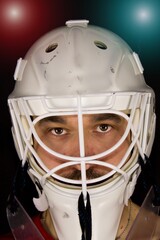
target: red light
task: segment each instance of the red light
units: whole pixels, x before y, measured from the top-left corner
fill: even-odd
[[[39,37],[53,28],[57,26],[57,22],[60,21],[64,24],[65,20],[63,20],[63,13],[64,9],[61,3],[56,5],[53,0],[0,0],[0,30],[1,42],[0,46],[1,56],[12,58],[12,56],[15,58],[23,57],[26,52],[30,47]]]

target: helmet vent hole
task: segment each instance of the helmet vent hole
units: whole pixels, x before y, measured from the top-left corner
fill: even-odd
[[[52,52],[53,51],[57,48],[58,44],[56,43],[50,45],[46,48],[45,52],[48,53]]]
[[[103,50],[106,50],[107,48],[106,44],[100,41],[94,41],[94,43],[96,46],[97,47]]]

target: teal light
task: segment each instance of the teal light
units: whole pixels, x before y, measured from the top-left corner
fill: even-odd
[[[153,20],[153,12],[152,14],[151,9],[148,9],[144,7],[137,9],[136,14],[135,12],[135,17],[139,23],[144,24],[148,23]]]
[[[149,67],[153,61],[156,65],[159,63],[160,49],[160,0],[106,0],[94,1],[88,0],[87,2],[88,6],[87,11],[87,16],[91,22],[106,28],[116,33],[126,41],[130,45],[132,49],[138,53],[142,62],[147,64]],[[159,71],[159,65],[156,70]]]
[[[137,4],[134,6],[132,6],[132,8],[130,11],[131,16],[132,16],[130,20],[132,21],[130,22],[134,28],[138,31],[142,31],[142,34],[149,33],[154,35],[157,30],[158,32],[159,24],[157,24],[159,21],[159,14],[157,10],[158,10],[160,6],[158,6],[152,2],[153,3],[147,3],[144,2]]]
[[[133,39],[140,36],[145,38],[147,34],[154,37],[156,34],[160,34],[160,0],[120,0],[122,1],[116,0],[99,0],[99,4],[95,1],[90,4],[88,9],[89,15],[88,17],[94,22],[111,30],[123,36],[126,35],[128,39],[129,35]],[[90,2],[91,3],[91,0],[87,0]]]

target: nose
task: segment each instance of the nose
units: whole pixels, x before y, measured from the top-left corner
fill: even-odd
[[[84,140],[84,144],[82,140],[83,145],[81,146],[80,146],[79,142],[79,137],[77,136],[72,143],[71,147],[70,148],[70,156],[75,157],[85,157],[95,155],[95,149],[92,143],[92,139],[88,137],[85,134]],[[82,166],[81,165],[82,161],[81,163],[77,164],[74,166],[77,170],[81,170]],[[86,162],[85,167],[86,170],[90,168],[90,164]]]
[[[91,137],[85,135],[84,139],[85,140],[80,143],[82,144],[81,147],[78,139],[73,143],[72,150],[72,156],[79,157],[84,157],[96,155],[98,152],[98,143],[94,142],[94,139]]]
[[[92,156],[96,154],[95,150],[96,152],[96,147],[95,149],[91,139],[88,138],[85,142],[84,140],[84,147],[83,145],[84,149],[84,157],[91,156]],[[82,168],[82,161],[80,164],[76,164],[75,167],[77,170],[81,170]],[[79,143],[78,146],[77,150],[79,151],[77,151],[78,155],[77,154],[78,157],[81,156],[83,157],[83,154],[81,154],[80,149]],[[90,167],[91,166],[89,162],[85,163],[85,166],[84,166],[87,171]]]
[[[93,140],[86,140],[82,146],[80,146],[79,141],[73,143],[71,153],[72,156],[79,157],[83,157],[92,156],[96,154],[96,145],[95,147],[92,141]]]
[[[75,167],[77,170],[81,171],[82,168],[81,164],[76,164]],[[88,164],[85,164],[85,170],[88,170],[90,168],[90,164],[86,163]]]
[[[67,155],[74,157],[84,157],[91,156],[95,155],[100,152],[100,144],[92,137],[90,133],[86,133],[85,131],[84,138],[81,142],[79,139],[78,133],[75,135],[74,136],[72,139],[62,146],[62,154]]]

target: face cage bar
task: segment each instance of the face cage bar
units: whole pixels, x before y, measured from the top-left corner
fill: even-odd
[[[27,110],[28,108],[27,102],[24,98],[16,99],[10,99],[9,104],[15,133],[16,141],[18,145],[20,156],[22,160],[22,165],[24,165],[26,161],[28,156],[28,152],[30,151],[36,159],[38,163],[41,167],[47,173],[42,176],[41,181],[42,186],[44,185],[47,178],[51,176],[58,180],[68,183],[73,184],[81,184],[84,198],[86,197],[87,193],[87,184],[90,184],[105,180],[111,176],[116,172],[120,173],[125,178],[127,177],[126,173],[121,169],[133,148],[137,145],[140,155],[144,160],[144,154],[146,146],[146,140],[142,135],[146,130],[141,131],[144,120],[144,115],[146,115],[148,122],[149,112],[149,108],[146,107],[148,99],[150,95],[148,94],[137,93],[132,96],[134,104],[129,117],[124,113],[120,111],[114,110],[103,109],[103,113],[112,113],[121,116],[126,119],[128,123],[125,131],[123,135],[119,141],[115,145],[109,149],[99,154],[92,156],[85,157],[84,139],[83,130],[83,114],[90,114],[102,112],[97,110],[95,111],[86,111],[82,110],[81,101],[81,97],[77,94],[77,99],[78,107],[77,112],[73,112],[64,111],[62,115],[73,115],[77,114],[78,118],[79,139],[80,147],[80,157],[75,157],[63,155],[56,152],[47,147],[40,139],[37,134],[35,130],[34,125],[40,120],[46,117],[60,115],[59,112],[50,113],[37,117],[33,122]],[[46,167],[34,149],[31,144],[31,140],[32,134],[36,140],[44,149],[46,151],[54,156],[67,161],[64,163],[50,170]],[[100,161],[99,159],[106,156],[114,151],[123,143],[130,131],[131,131],[132,135],[132,141],[125,154],[117,166],[107,163]],[[101,177],[96,178],[91,180],[86,180],[86,165],[87,163],[104,166],[113,170]],[[67,179],[56,174],[57,171],[66,167],[73,165],[77,165],[79,163],[81,166],[81,180],[77,180]],[[27,133],[24,127],[18,110],[17,99],[21,107],[26,118],[30,128]],[[140,100],[140,114],[139,123],[137,129],[133,126],[133,119],[135,115],[137,106]],[[148,113],[145,112],[148,108]]]

